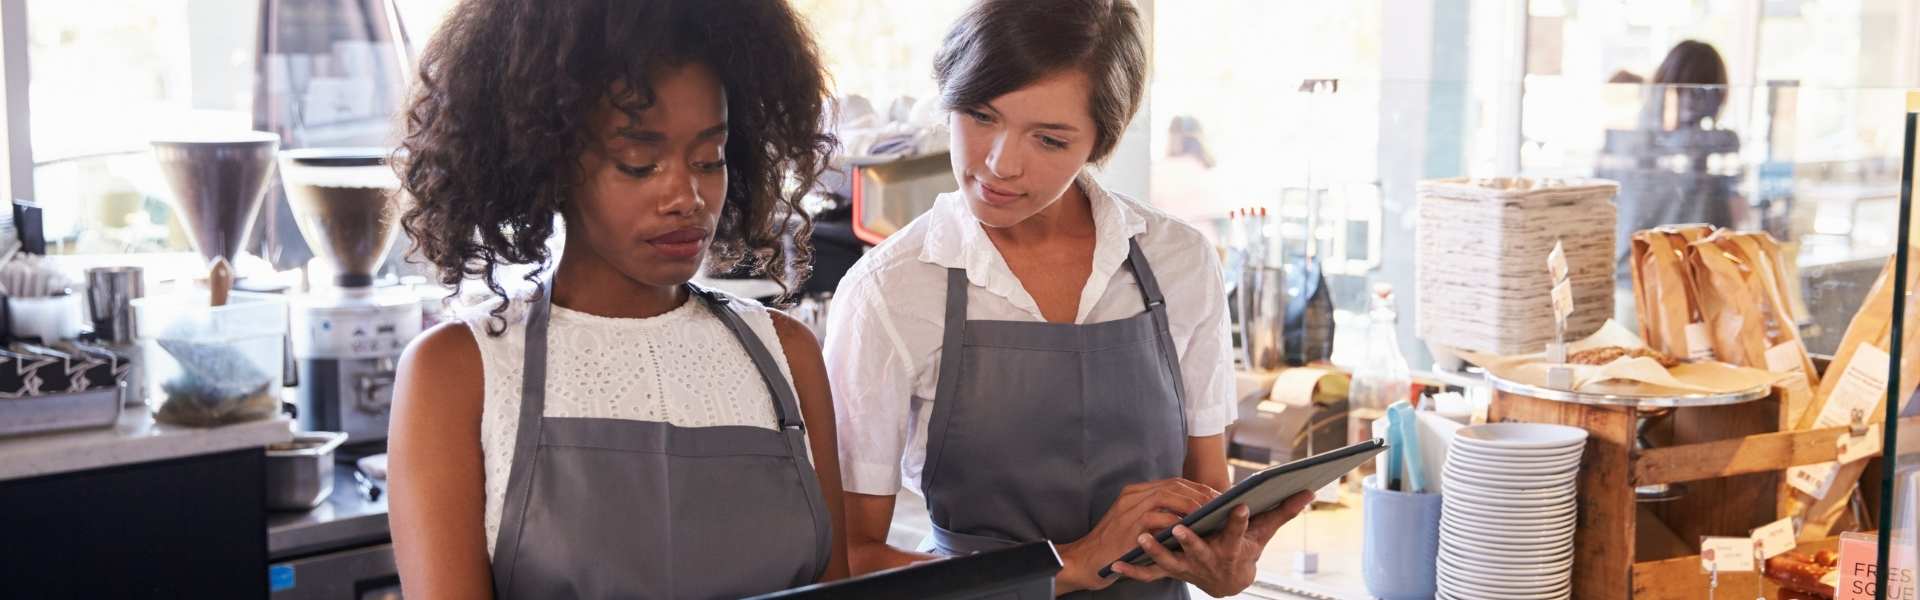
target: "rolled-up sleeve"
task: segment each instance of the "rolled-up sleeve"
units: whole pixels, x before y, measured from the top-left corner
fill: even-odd
[[[901,489],[901,460],[908,440],[913,374],[910,357],[871,273],[852,273],[840,283],[828,317],[823,352],[834,400],[843,490],[854,493],[892,496]]]
[[[1199,253],[1203,267],[1195,272],[1193,285],[1200,293],[1200,302],[1189,308],[1200,311],[1196,326],[1179,355],[1186,394],[1188,429],[1190,436],[1201,437],[1221,434],[1236,417],[1228,309],[1224,280],[1217,256],[1210,249]]]

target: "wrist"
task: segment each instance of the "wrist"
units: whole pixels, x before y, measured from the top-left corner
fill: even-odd
[[[1055,579],[1055,595],[1061,595],[1095,588],[1092,581],[1097,578],[1098,566],[1088,566],[1077,542],[1071,542],[1055,545],[1062,564],[1061,570]]]

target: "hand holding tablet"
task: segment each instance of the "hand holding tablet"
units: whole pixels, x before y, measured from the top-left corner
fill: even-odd
[[[1262,514],[1279,507],[1288,499],[1300,493],[1319,489],[1362,464],[1387,447],[1383,440],[1375,439],[1266,469],[1247,478],[1179,521],[1195,536],[1204,537],[1226,529],[1232,520],[1236,527],[1245,527],[1246,520],[1232,519],[1235,509],[1244,506],[1250,518],[1256,519]],[[1118,558],[1120,562],[1141,566],[1154,565],[1154,559],[1144,550],[1137,548]],[[1170,550],[1178,550],[1182,544],[1173,527],[1168,527],[1153,537],[1156,541]],[[1115,574],[1110,565],[1099,572],[1101,577],[1109,577]]]

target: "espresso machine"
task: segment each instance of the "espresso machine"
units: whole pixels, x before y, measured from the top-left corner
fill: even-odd
[[[299,365],[301,381],[297,398],[298,418],[303,430],[346,432],[348,446],[374,453],[383,451],[397,360],[408,343],[422,331],[422,314],[418,295],[402,284],[377,285],[375,275],[397,236],[402,196],[397,177],[387,163],[388,150],[373,148],[308,148],[280,153],[281,178],[297,226],[316,256],[309,266],[310,291],[292,298],[290,320],[293,354]]]

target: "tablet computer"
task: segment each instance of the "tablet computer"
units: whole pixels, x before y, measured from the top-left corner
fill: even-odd
[[[1248,506],[1251,515],[1258,515],[1278,507],[1287,499],[1300,492],[1318,490],[1369,460],[1387,447],[1384,440],[1377,438],[1265,469],[1250,476],[1182,519],[1181,523],[1203,537],[1224,529],[1233,508],[1244,504]],[[1153,559],[1137,546],[1118,560],[1141,566],[1152,565]],[[1173,528],[1169,527],[1154,536],[1157,541],[1171,550],[1179,550],[1179,542],[1173,535]],[[1114,574],[1110,563],[1099,571],[1100,577],[1109,577]]]
[[[747,600],[843,600],[912,598],[918,600],[1054,600],[1055,578],[1062,565],[1052,544],[1044,540],[1006,548],[927,562],[870,573],[866,575],[748,598]]]

